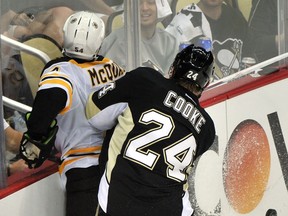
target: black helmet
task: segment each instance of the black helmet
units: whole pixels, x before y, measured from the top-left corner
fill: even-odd
[[[214,60],[213,55],[211,51],[206,51],[203,47],[195,47],[193,43],[185,48],[177,54],[174,61],[171,66],[173,71],[172,72],[171,78],[191,81],[196,84],[203,90],[209,84],[211,76],[212,78],[214,71],[213,64]]]

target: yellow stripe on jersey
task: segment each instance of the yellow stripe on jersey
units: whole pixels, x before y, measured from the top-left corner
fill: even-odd
[[[66,166],[74,162],[84,158],[86,157],[90,157],[99,158],[99,155],[87,155],[85,156],[80,156],[76,158],[70,159],[66,161],[64,161],[60,166],[59,168],[59,172],[61,175],[65,167]]]
[[[76,65],[81,68],[87,68],[91,67],[95,65],[100,65],[105,64],[111,61],[111,60],[107,58],[103,58],[104,59],[102,61],[98,61],[100,60],[89,62],[79,63],[74,60],[73,59],[69,60],[69,62],[75,65]]]
[[[73,92],[72,85],[68,82],[62,79],[60,78],[62,77],[57,77],[57,78],[52,76],[50,80],[50,78],[48,75],[45,80],[41,80],[39,84],[40,87],[44,85],[50,85],[48,84],[55,85],[63,86],[64,90],[67,92],[68,96],[68,105],[66,105],[64,109],[59,113],[62,114],[63,114],[69,110],[72,104],[72,96]]]
[[[48,77],[63,77],[69,80],[69,76],[66,75],[62,73],[61,74],[58,72],[49,72],[49,73],[42,75],[40,80],[42,80]]]
[[[65,153],[64,158],[67,157],[72,154],[75,155],[75,154],[79,154],[92,153],[90,152],[96,153],[100,153],[102,146],[95,146],[91,147],[76,149],[72,149]]]
[[[83,148],[77,149],[72,149],[65,153],[64,157],[63,155],[64,162],[60,165],[59,169],[60,175],[63,171],[65,166],[72,163],[85,157],[94,157],[98,158],[102,148],[102,146],[94,146],[92,147]],[[90,154],[93,153],[96,155],[87,155]],[[71,156],[71,158],[68,157]],[[73,154],[73,158],[72,156]],[[77,156],[78,155],[80,156]]]

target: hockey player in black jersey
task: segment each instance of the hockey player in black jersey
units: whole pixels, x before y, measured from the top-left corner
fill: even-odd
[[[152,68],[140,67],[127,73],[123,78],[109,84],[90,95],[86,108],[86,115],[92,125],[101,130],[110,130],[103,146],[107,155],[101,155],[108,160],[103,165],[105,169],[100,184],[98,196],[100,208],[98,215],[125,216],[192,216],[193,210],[188,198],[187,180],[193,161],[207,150],[213,143],[215,136],[215,130],[213,121],[208,114],[200,105],[198,100],[213,75],[213,55],[202,48],[191,45],[178,53],[169,71],[170,78],[166,79]]]

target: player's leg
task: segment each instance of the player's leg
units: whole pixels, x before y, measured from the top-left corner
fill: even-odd
[[[99,184],[99,166],[93,166],[86,168],[74,168],[70,170],[66,173],[67,178],[66,191],[66,216],[95,216],[98,203],[97,197]]]

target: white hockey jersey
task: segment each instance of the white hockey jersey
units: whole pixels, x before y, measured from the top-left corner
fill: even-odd
[[[61,154],[62,163],[59,169],[64,186],[66,182],[65,172],[70,169],[75,167],[79,167],[83,168],[98,164],[98,159],[103,139],[103,135],[101,131],[96,130],[90,126],[85,115],[85,108],[86,102],[90,93],[100,88],[105,84],[121,77],[125,74],[125,71],[108,58],[104,58],[101,56],[100,60],[80,63],[73,59],[61,58],[53,62],[53,64],[44,70],[39,83],[39,91],[46,89],[58,87],[64,90],[67,95],[66,107],[57,115],[57,119],[59,128],[55,143],[56,148]]]

